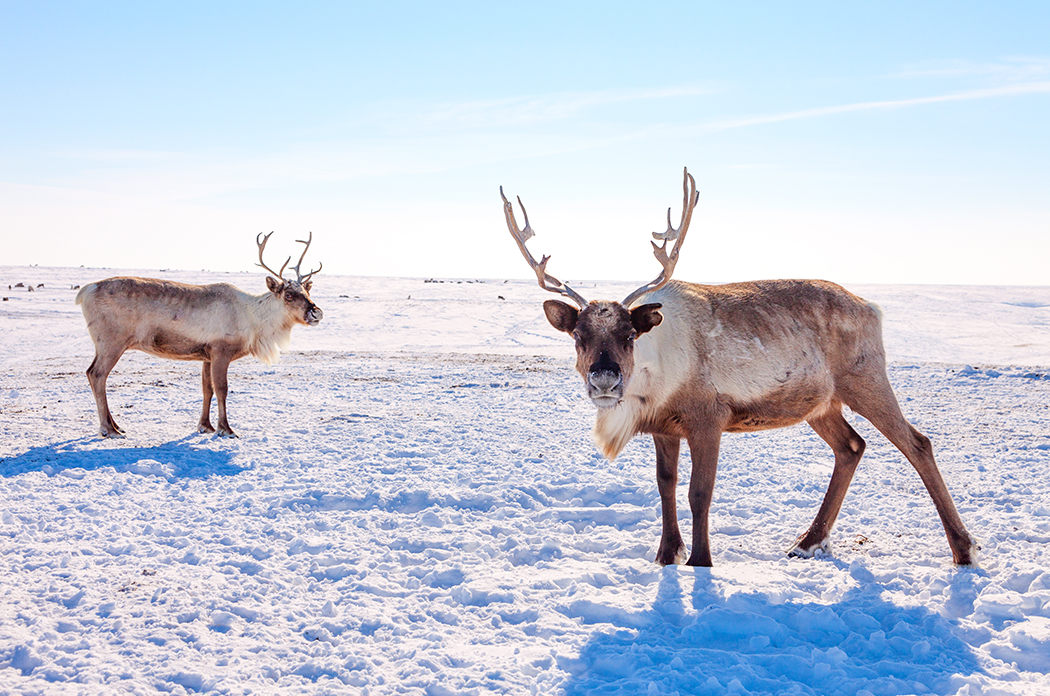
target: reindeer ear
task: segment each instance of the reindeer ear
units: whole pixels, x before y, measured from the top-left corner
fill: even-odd
[[[571,335],[576,328],[578,317],[578,310],[575,308],[563,302],[556,300],[547,300],[543,304],[545,314],[550,324],[557,330],[562,331]]]
[[[308,295],[311,290],[312,286],[312,282],[311,280],[307,280],[303,282],[301,286]]]
[[[663,306],[659,303],[653,303],[640,306],[631,310],[631,318],[632,324],[636,332],[640,335],[649,331],[660,324],[664,318],[658,310]]]
[[[284,283],[270,276],[267,276],[266,279],[267,288],[274,294],[278,294],[282,291]]]

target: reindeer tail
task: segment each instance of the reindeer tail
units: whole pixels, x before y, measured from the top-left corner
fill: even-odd
[[[97,287],[97,283],[90,283],[83,286],[78,293],[75,299],[75,305],[81,305],[84,299],[89,293],[93,293]]]

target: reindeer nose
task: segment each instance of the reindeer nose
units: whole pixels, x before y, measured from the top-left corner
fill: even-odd
[[[607,392],[612,390],[618,386],[623,381],[619,372],[607,371],[602,371],[592,371],[589,375],[589,383],[595,389],[602,392]]]
[[[620,367],[611,357],[608,351],[601,351],[596,361],[590,366],[589,371],[590,374],[605,372],[612,372],[618,374],[620,371]]]
[[[589,367],[588,382],[595,388],[602,391],[607,391],[613,389],[622,382],[622,378],[619,365],[613,361],[607,352],[603,351],[599,356],[599,359]]]

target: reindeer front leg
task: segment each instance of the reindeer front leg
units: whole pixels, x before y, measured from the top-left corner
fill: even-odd
[[[716,476],[722,428],[704,425],[694,429],[687,439],[691,451],[692,467],[688,496],[693,519],[692,542],[692,551],[686,565],[712,567],[709,537],[709,516]]]
[[[211,367],[211,381],[216,399],[218,413],[217,434],[226,437],[237,437],[227,421],[226,401],[228,389],[227,374],[228,367],[231,361],[231,355],[224,353],[212,356]]]
[[[678,436],[658,435],[653,434],[656,451],[656,470],[658,489],[661,500],[662,522],[662,533],[660,545],[656,555],[656,563],[663,565],[671,565],[682,562],[685,557],[685,548],[678,525],[676,502],[676,489],[678,478],[678,464],[681,440]]]
[[[211,373],[212,365],[211,361],[204,361],[202,369],[202,382],[203,404],[202,411],[198,426],[198,433],[214,433],[215,429],[210,422],[210,407],[214,392],[213,389]]]

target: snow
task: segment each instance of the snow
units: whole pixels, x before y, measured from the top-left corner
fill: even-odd
[[[711,521],[714,569],[653,565],[660,529],[652,440],[638,436],[614,463],[603,461],[590,441],[594,412],[574,371],[571,341],[548,328],[539,304],[549,295],[527,281],[316,277],[313,298],[326,314],[320,326],[294,329],[291,349],[271,368],[247,357],[230,367],[230,420],[240,439],[197,435],[200,366],[127,353],[110,377],[110,404],[128,439],[102,440],[85,372],[93,352],[72,287],[118,273],[102,269],[0,267],[0,405],[0,693],[48,693],[702,694],[1046,694],[1050,685],[1050,287],[849,286],[883,308],[891,378],[910,421],[932,438],[942,470],[965,521],[982,546],[980,569],[956,569],[931,501],[906,460],[862,419],[847,416],[869,445],[832,536],[831,552],[810,560],[786,558],[783,551],[814,516],[833,466],[828,447],[807,427],[725,436]],[[262,275],[153,271],[133,273],[200,283],[224,281],[261,293]],[[585,297],[623,297],[636,283],[576,283]],[[679,498],[685,538],[691,523],[684,497],[689,467],[683,466]]]

